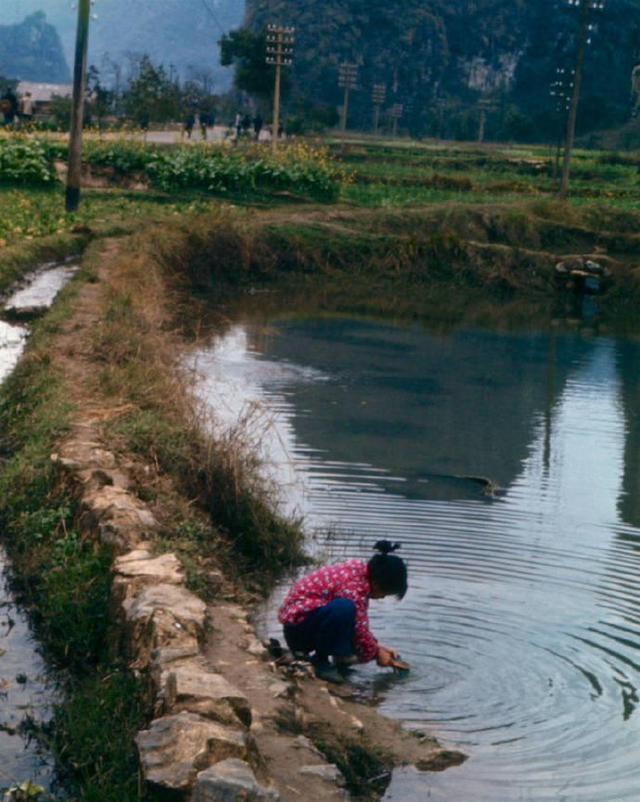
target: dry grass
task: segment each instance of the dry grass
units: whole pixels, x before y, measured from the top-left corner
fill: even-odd
[[[300,561],[302,537],[299,525],[280,516],[273,491],[261,476],[255,456],[240,437],[214,437],[191,390],[191,377],[181,368],[180,357],[184,344],[178,332],[179,307],[174,303],[185,279],[178,280],[185,248],[197,249],[199,240],[180,225],[135,236],[120,253],[108,277],[104,298],[105,315],[94,336],[93,357],[101,366],[97,389],[125,411],[108,422],[109,431],[118,436],[124,448],[153,466],[158,487],[168,477],[190,505],[208,514],[213,525],[206,533],[196,517],[185,529],[191,531],[203,552],[227,555],[226,566],[257,575]],[[223,237],[226,243],[235,238],[238,248],[244,247],[241,235],[233,233]],[[173,525],[179,528],[186,522],[173,515]],[[224,219],[218,221],[222,231],[228,231]]]

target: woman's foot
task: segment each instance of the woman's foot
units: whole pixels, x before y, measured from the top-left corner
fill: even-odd
[[[348,655],[350,656],[338,657],[333,656],[333,662],[336,669],[343,677],[349,675],[353,670],[353,666],[359,661],[355,655]]]
[[[344,680],[336,666],[335,666],[328,660],[313,660],[312,663],[316,678],[336,684],[342,684]]]

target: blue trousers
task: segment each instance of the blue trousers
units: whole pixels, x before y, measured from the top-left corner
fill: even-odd
[[[288,647],[294,652],[315,653],[316,660],[326,660],[329,656],[346,657],[354,655],[354,640],[356,608],[352,600],[344,598],[337,598],[327,604],[310,612],[300,624],[284,625],[284,634]]]

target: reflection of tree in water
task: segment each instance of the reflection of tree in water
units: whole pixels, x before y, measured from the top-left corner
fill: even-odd
[[[618,353],[618,368],[622,386],[622,400],[626,424],[626,440],[624,454],[623,494],[619,501],[620,516],[625,523],[640,527],[640,344],[632,341],[624,341],[619,344]],[[640,541],[636,545],[640,550]]]
[[[588,352],[591,344],[574,335],[557,335],[553,352],[546,333],[505,334],[486,331],[460,331],[446,338],[426,333],[421,328],[380,325],[361,320],[337,319],[286,323],[281,336],[271,336],[262,344],[268,357],[311,366],[332,377],[331,381],[295,387],[289,398],[300,412],[293,419],[299,441],[328,450],[327,460],[349,462],[354,458],[407,479],[406,494],[446,498],[478,495],[478,485],[437,479],[436,475],[483,475],[507,488],[516,478],[529,451],[535,425],[545,416],[560,396],[574,364]],[[552,372],[549,367],[550,352],[554,362]]]

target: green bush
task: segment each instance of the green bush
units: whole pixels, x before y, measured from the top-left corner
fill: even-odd
[[[49,152],[42,142],[35,140],[30,140],[20,136],[10,136],[8,137],[0,137],[0,183],[45,184],[52,182],[56,176]]]
[[[331,200],[337,197],[343,176],[342,168],[323,153],[298,144],[275,153],[262,146],[236,150],[205,145],[179,145],[161,148],[138,141],[124,140],[117,141],[87,140],[83,150],[83,160],[88,164],[111,167],[119,175],[141,174],[153,186],[167,192],[178,190],[196,190],[218,194],[227,192],[286,191],[310,195],[321,200]],[[61,141],[46,139],[27,139],[18,135],[0,136],[0,181],[35,184],[49,182],[55,178],[54,161],[66,159],[67,145]]]

